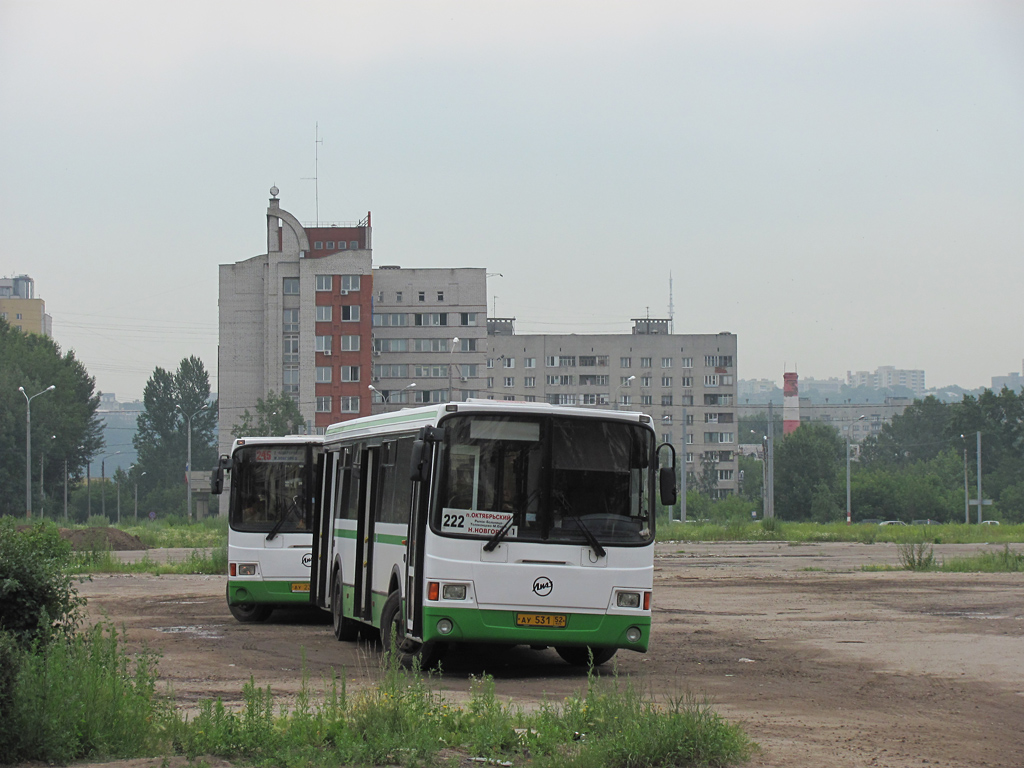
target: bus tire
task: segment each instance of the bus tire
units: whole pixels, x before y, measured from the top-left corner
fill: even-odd
[[[432,641],[422,644],[405,637],[405,623],[401,608],[400,594],[396,591],[389,595],[382,608],[380,632],[384,653],[395,653],[403,667],[412,668],[417,665],[424,670],[434,668],[447,651],[447,644]]]
[[[555,648],[557,654],[567,663],[574,666],[588,667],[592,664],[595,668],[610,660],[616,653],[617,649],[612,647],[570,646],[560,646]],[[591,663],[591,653],[593,658]]]
[[[270,615],[273,609],[269,606],[257,604],[253,602],[248,603],[234,604],[229,603],[228,604],[229,611],[236,620],[242,623],[253,623],[265,621]],[[230,587],[227,587],[228,599],[230,599]]]
[[[340,571],[335,575],[334,587],[331,597],[331,607],[334,635],[338,641],[352,641],[357,638],[359,627],[358,623],[343,615],[342,585]]]

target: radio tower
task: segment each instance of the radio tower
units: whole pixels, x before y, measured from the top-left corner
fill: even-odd
[[[669,333],[674,335],[674,306],[673,283],[672,273],[670,270],[669,289],[670,293],[668,311],[669,321]]]

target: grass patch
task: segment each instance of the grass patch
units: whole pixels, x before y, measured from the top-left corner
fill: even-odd
[[[749,520],[707,521],[685,523],[659,521],[656,537],[658,541],[712,542],[721,541],[782,541],[812,543],[828,542],[899,543],[917,541],[923,538],[934,544],[949,543],[1024,543],[1024,525],[1002,525],[998,526],[970,525],[955,523],[924,526],[880,526],[876,524],[860,524],[846,525],[845,521],[825,524],[770,519],[754,522]]]
[[[73,552],[70,557],[70,568],[72,572],[82,574],[109,573],[148,573],[157,575],[176,574],[198,574],[223,575],[227,573],[227,549],[225,544],[207,551],[192,549],[186,558],[180,561],[165,563],[155,561],[146,554],[139,560],[131,562],[123,562],[108,549]]]
[[[945,572],[985,572],[989,573],[1002,572],[1019,572],[1024,571],[1024,552],[1012,551],[1007,543],[1003,549],[995,552],[984,552],[973,556],[952,558],[935,569]]]

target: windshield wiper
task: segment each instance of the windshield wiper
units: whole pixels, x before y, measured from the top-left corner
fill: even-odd
[[[298,507],[298,496],[292,497],[292,502],[272,528],[266,537],[267,541],[273,540],[278,533],[291,512]]]
[[[503,538],[507,535],[513,524],[515,519],[514,513],[493,536],[488,541],[483,547],[484,551],[490,552],[493,551]]]
[[[589,545],[599,557],[606,557],[606,551],[594,535],[577,516],[569,516],[569,519],[573,520],[581,530]]]

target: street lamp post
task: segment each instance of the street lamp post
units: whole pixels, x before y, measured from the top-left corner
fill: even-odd
[[[452,387],[453,383],[452,375],[453,365],[453,355],[456,347],[460,342],[460,338],[456,336],[451,339],[451,347],[449,356],[448,375],[448,402],[454,402]]]
[[[103,456],[101,459],[101,511],[103,516],[106,517],[105,506],[105,459],[111,457],[122,454],[120,450]]]
[[[636,379],[636,375],[630,375],[625,381],[620,384],[618,394],[615,405],[615,410],[619,410],[622,397],[622,389],[631,387],[633,381]]]
[[[207,408],[209,404],[205,404],[190,416],[188,416],[179,404],[174,407],[186,417],[188,430],[187,447],[187,483],[188,487],[187,496],[187,509],[189,522],[192,522],[192,494],[191,477],[192,463],[191,459],[192,431],[191,422],[194,417]]]
[[[371,384],[367,387],[381,397],[381,399],[385,406],[390,405],[390,397],[396,393],[392,391],[391,391],[386,395],[375,387],[375,386]],[[416,387],[416,383],[412,382],[404,387],[400,390],[398,390],[397,394],[400,394],[408,389]]]
[[[41,516],[45,519],[45,500],[44,468],[46,451],[45,447],[40,456],[40,495],[41,499],[40,510]],[[51,444],[52,446],[52,441],[56,439],[56,435],[51,435]]]
[[[847,425],[846,444],[846,509],[847,523],[849,526],[852,522],[851,495],[851,490],[850,437],[850,425]],[[865,415],[860,415],[856,421],[860,421],[865,419]]]
[[[26,518],[30,519],[32,515],[31,480],[31,401],[40,395],[55,389],[55,385],[52,385],[29,397],[23,386],[18,389],[26,399]]]
[[[134,493],[134,517],[137,522],[138,519],[138,484],[141,477],[147,474],[144,470],[136,479]]]

